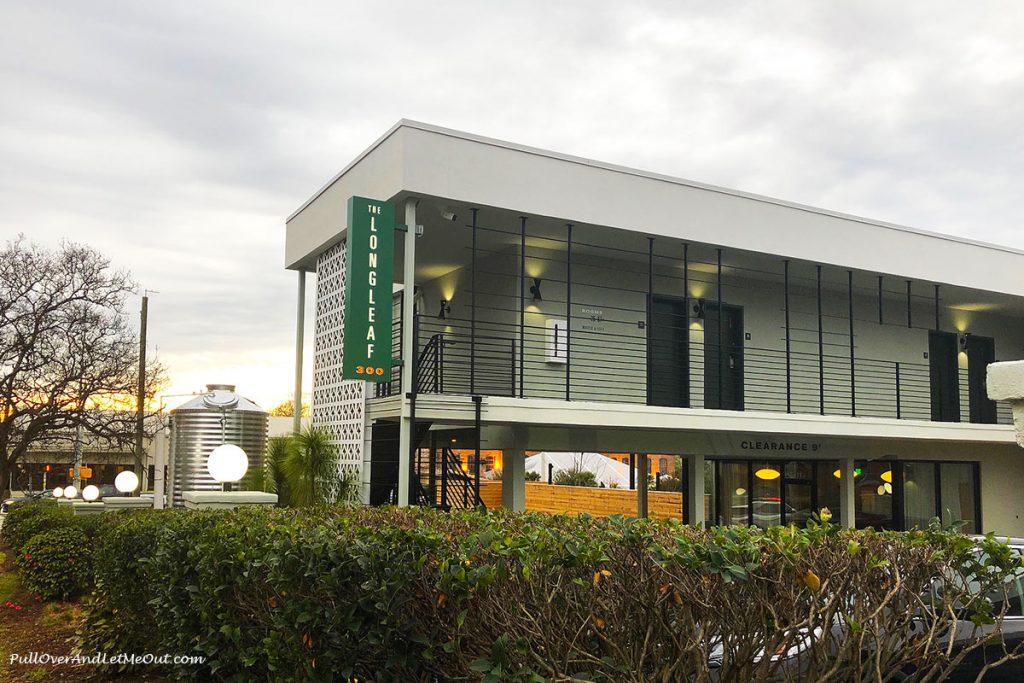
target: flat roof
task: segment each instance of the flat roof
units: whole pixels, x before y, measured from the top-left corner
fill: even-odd
[[[344,201],[353,193],[387,200],[408,196],[436,197],[537,215],[743,249],[841,266],[1024,296],[1024,250],[895,224],[746,192],[505,141],[403,118],[346,166],[287,218],[286,267],[310,267],[310,259],[344,235]],[[861,229],[860,239],[849,241],[849,228]],[[636,210],[624,211],[623,203],[637,204]]]
[[[786,207],[936,238],[1024,255],[1024,250],[998,244],[916,228],[777,198],[678,177],[554,151],[403,118],[354,159],[287,217],[286,223],[293,219],[344,175],[348,171],[400,128],[407,127],[568,162],[637,176],[778,205]]]

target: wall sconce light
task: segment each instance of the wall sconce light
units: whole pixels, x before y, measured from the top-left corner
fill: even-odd
[[[457,214],[454,208],[450,206],[444,206],[439,209],[441,215],[443,219],[450,221],[455,221],[457,218]]]
[[[705,299],[701,298],[695,301],[692,308],[694,316],[698,319],[704,319],[706,312],[706,304]]]
[[[440,307],[437,316],[438,319],[442,320],[446,319],[446,315],[451,313],[451,309],[450,302],[445,299],[440,299]]]
[[[533,298],[533,302],[538,302],[542,301],[541,289],[540,289],[542,281],[540,278],[533,278],[534,283],[530,288],[530,292]]]
[[[958,335],[959,346],[962,351],[966,351],[968,347],[969,343],[969,339],[970,333],[965,332]]]

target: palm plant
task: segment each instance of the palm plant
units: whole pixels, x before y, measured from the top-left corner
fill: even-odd
[[[291,436],[276,436],[268,440],[265,462],[265,491],[278,494],[278,506],[287,507],[291,505],[291,496],[287,478],[285,474],[285,462],[293,445]]]
[[[342,488],[338,464],[339,452],[328,432],[316,427],[310,427],[289,437],[291,444],[286,450],[282,470],[287,484],[292,505],[302,507],[336,501]]]

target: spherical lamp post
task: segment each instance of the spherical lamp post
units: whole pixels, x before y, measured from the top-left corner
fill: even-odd
[[[208,472],[213,479],[222,484],[222,491],[231,491],[233,483],[240,481],[248,470],[248,457],[244,450],[233,444],[222,444],[211,451],[207,463]]]
[[[134,471],[126,470],[118,474],[115,479],[114,486],[121,494],[129,494],[137,489],[139,485],[139,480],[138,476]]]
[[[53,497],[58,499],[63,497],[64,493],[64,489],[61,487],[56,487],[53,491]]]
[[[82,493],[82,497],[85,501],[90,502],[96,501],[99,497],[99,489],[94,485],[88,485],[83,489]]]
[[[74,499],[78,493],[77,489],[73,485],[69,485],[63,489],[63,497],[67,499]]]

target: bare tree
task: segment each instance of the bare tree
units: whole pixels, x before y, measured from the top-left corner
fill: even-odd
[[[135,287],[128,273],[112,269],[109,260],[89,246],[63,242],[56,250],[46,250],[19,237],[0,250],[0,469],[0,492],[5,491],[18,463],[35,443],[73,439],[78,427],[90,442],[121,450],[131,446],[135,427],[138,337],[123,307]],[[164,378],[164,370],[154,362],[147,372],[147,396],[151,397]]]

